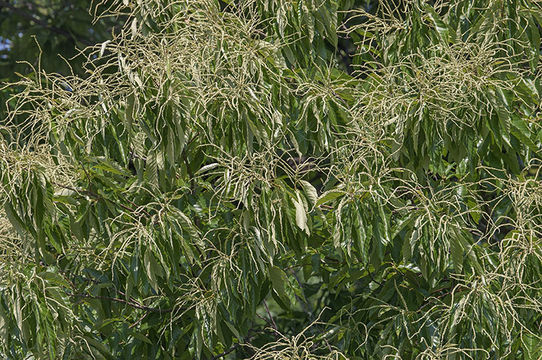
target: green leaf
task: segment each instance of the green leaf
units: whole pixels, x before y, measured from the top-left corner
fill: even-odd
[[[201,174],[213,169],[219,166],[219,164],[217,163],[212,163],[207,165],[206,165],[200,168],[195,174]]]
[[[524,333],[522,337],[522,342],[523,348],[525,352],[525,359],[532,360],[539,359],[542,355],[542,343],[540,335],[537,335],[529,333]]]
[[[308,29],[309,38],[309,42],[312,43],[314,38],[314,19],[312,15],[309,11],[305,3],[305,0],[300,0],[300,3],[302,7],[303,13],[303,18],[304,22]]]
[[[452,262],[454,266],[454,269],[455,273],[461,273],[463,268],[464,252],[464,251],[463,247],[459,238],[460,235],[456,231],[456,237],[451,239],[451,244],[450,242],[451,250],[451,254]]]
[[[12,225],[16,229],[19,234],[24,236],[27,232],[26,230],[27,228],[21,219],[14,210],[11,204],[10,204],[6,202],[4,205],[4,209],[9,220]]]
[[[316,202],[315,206],[319,206],[328,202],[334,200],[343,196],[347,193],[341,190],[330,190],[328,191],[327,191],[322,194],[321,195]]]
[[[513,116],[511,119],[511,126],[510,130],[513,135],[524,144],[528,146],[532,151],[536,152],[540,151],[538,147],[531,139],[532,133],[528,126],[527,122],[519,117]]]
[[[60,275],[56,273],[49,271],[43,271],[38,274],[39,277],[54,285],[61,286],[69,289],[72,287],[71,286],[67,280],[66,280]]]
[[[299,228],[307,233],[307,235],[310,235],[310,233],[307,222],[307,215],[305,207],[301,198],[299,192],[296,192],[297,200],[293,200],[295,208],[296,219],[296,223]]]
[[[318,200],[318,196],[316,188],[310,183],[308,181],[302,180],[301,179],[301,183],[303,187],[305,194],[307,197],[310,203],[313,207],[315,206]]]
[[[285,272],[281,269],[276,266],[272,266],[269,270],[269,273],[272,285],[277,294],[286,306],[290,303],[288,296],[286,292],[286,285],[288,282],[288,278]]]
[[[159,265],[154,257],[151,250],[148,247],[145,253],[143,262],[150,284],[157,292],[160,288],[158,278],[164,275],[163,269]]]
[[[454,33],[449,31],[448,25],[444,22],[436,12],[432,6],[428,4],[424,4],[424,9],[431,20],[436,30],[443,42],[447,43],[450,42],[455,42],[455,38]]]

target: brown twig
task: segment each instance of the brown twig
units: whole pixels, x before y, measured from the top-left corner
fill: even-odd
[[[85,294],[74,294],[71,296],[89,299],[96,299],[107,300],[122,303],[126,305],[130,306],[134,308],[150,312],[167,313],[172,312],[174,308],[165,309],[155,308],[146,306],[136,302],[130,301],[124,299],[105,296],[93,296]]]
[[[278,330],[277,326],[271,314],[267,304],[265,300],[263,302],[264,306],[269,318],[273,328],[274,328],[275,331],[279,331]]]
[[[221,358],[236,350],[237,348],[241,346],[241,344],[239,343],[237,343],[231,347],[227,350],[217,355],[212,357],[211,360],[216,360]]]
[[[248,341],[250,341],[255,338],[258,333],[265,333],[266,329],[257,330],[251,328],[248,332],[249,335],[243,339],[242,338],[242,342],[234,344],[227,350],[219,354],[212,357],[211,360],[216,360],[221,358],[229,354],[234,351],[240,347],[244,346],[244,344]],[[277,332],[276,330],[273,332]]]

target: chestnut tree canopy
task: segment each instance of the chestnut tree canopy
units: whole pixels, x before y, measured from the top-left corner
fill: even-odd
[[[542,355],[542,144],[540,38],[542,22],[542,2],[535,0],[121,0],[109,4],[100,19],[122,18],[122,29],[112,33],[111,39],[83,50],[84,71],[63,74],[47,71],[36,61],[32,73],[15,83],[7,117],[0,118],[0,357],[8,359],[329,359],[540,359]]]

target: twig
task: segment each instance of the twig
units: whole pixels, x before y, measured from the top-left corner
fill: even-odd
[[[124,299],[117,298],[105,296],[94,296],[83,294],[74,294],[71,296],[92,299],[96,299],[107,300],[122,303],[132,307],[138,309],[151,312],[166,313],[172,312],[174,308],[164,309],[150,307],[134,302],[128,301]]]
[[[275,331],[279,331],[278,330],[277,326],[270,312],[267,304],[265,300],[264,299],[263,303],[269,318]]]
[[[242,342],[237,343],[233,345],[227,350],[219,354],[212,357],[211,360],[216,360],[221,358],[229,354],[234,351],[240,347],[242,347],[247,341],[251,341],[258,333],[265,333],[267,329],[262,329],[258,330],[250,329],[247,334],[254,333],[251,335],[249,335],[242,340]],[[276,330],[275,328],[275,332],[277,332]]]
[[[229,349],[217,355],[212,357],[211,360],[216,360],[221,358],[236,350],[241,344],[239,343],[237,343],[234,345]]]

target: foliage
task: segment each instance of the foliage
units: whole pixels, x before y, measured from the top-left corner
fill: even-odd
[[[1,0],[0,5],[0,63],[0,79],[8,78],[15,80],[14,72],[26,74],[30,68],[23,62],[30,62],[36,66],[39,58],[41,67],[47,71],[67,74],[74,70],[78,74],[82,68],[82,64],[76,56],[79,49],[107,40],[111,31],[115,26],[115,21],[110,18],[102,18],[98,21],[93,21],[93,14],[102,12],[110,4],[106,3],[89,7],[91,2],[87,0],[32,0],[27,1]]]
[[[111,6],[111,1],[92,5],[90,0],[30,0],[26,1],[14,0],[0,0],[0,117],[4,118],[6,114],[6,102],[12,94],[21,90],[16,87],[6,88],[2,85],[6,81],[14,81],[20,78],[20,74],[27,75],[33,71],[32,66],[49,72],[84,75],[83,61],[85,57],[77,56],[82,48],[102,42],[110,38],[110,33],[121,28],[122,17],[103,17],[94,21],[94,14],[101,14],[107,7]]]
[[[118,3],[112,11],[130,14],[124,29],[111,40],[87,50],[88,77],[64,76],[39,71],[15,85],[24,89],[14,97],[12,113],[0,126],[1,180],[0,354],[5,358],[96,359],[193,359],[245,358],[260,359],[538,359],[542,354],[542,211],[540,97],[540,2],[532,0],[380,1],[358,3],[352,0],[206,0],[174,1],[144,0]]]

